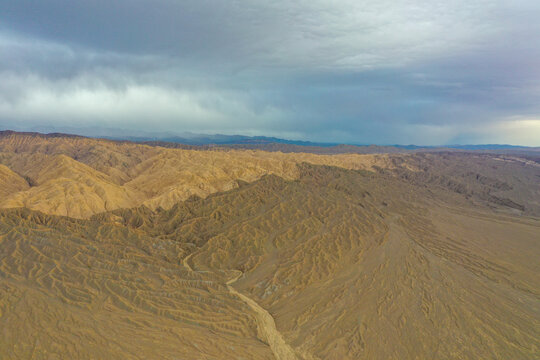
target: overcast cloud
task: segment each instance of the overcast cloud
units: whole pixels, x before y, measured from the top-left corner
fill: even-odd
[[[97,0],[89,1],[45,0],[0,0],[0,127],[27,130],[47,127],[59,130],[105,128],[174,133],[190,132],[260,135],[329,142],[392,144],[508,143],[540,146],[540,2],[536,0],[450,1],[399,0],[283,1],[151,0]]]

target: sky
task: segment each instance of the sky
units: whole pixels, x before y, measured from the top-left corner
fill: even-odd
[[[273,0],[91,0],[0,0],[0,129],[49,130],[87,134],[114,132],[128,134],[181,134],[185,132],[275,136],[289,139],[360,144],[407,144],[430,145],[500,143],[540,147],[540,1],[536,0],[333,0]]]

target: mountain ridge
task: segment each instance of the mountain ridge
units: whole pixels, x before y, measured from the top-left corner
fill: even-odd
[[[475,151],[540,151],[540,146],[531,146],[500,144],[461,144],[439,145],[402,145],[348,144],[332,142],[314,142],[310,141],[282,139],[276,137],[216,134],[212,135],[190,133],[189,136],[169,136],[165,135],[155,136],[93,136],[75,135],[56,132],[50,133],[28,132],[18,132],[10,130],[0,131],[0,137],[16,134],[31,136],[56,137],[75,137],[101,139],[124,142],[129,142],[168,147],[181,147],[197,149],[213,148],[218,147],[226,148],[230,147],[234,148],[257,149],[269,151],[300,152],[329,153],[383,153],[400,152],[470,150]]]
[[[251,182],[266,174],[273,173],[292,180],[298,176],[297,163],[306,162],[360,169],[392,166],[392,160],[385,155],[369,155],[339,154],[334,156],[305,153],[298,154],[234,149],[182,149],[158,147],[135,143],[79,137],[63,137],[57,134],[50,136],[39,134],[23,134],[8,132],[0,135],[0,163],[29,181],[33,185],[28,189],[11,194],[0,201],[0,207],[27,207],[58,215],[86,218],[96,213],[123,207],[131,207],[144,204],[152,208],[162,207],[167,208],[194,195],[204,197],[212,193],[238,187],[238,181]]]

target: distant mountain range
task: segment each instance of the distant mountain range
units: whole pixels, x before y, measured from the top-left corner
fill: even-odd
[[[273,143],[306,146],[329,147],[339,145],[338,143],[329,143],[315,142],[296,140],[290,140],[273,137],[259,136],[230,135],[218,134],[212,135],[202,134],[185,133],[183,136],[130,136],[124,137],[120,136],[104,137],[115,140],[128,140],[136,142],[142,142],[155,141],[177,143],[189,145],[208,145],[212,144],[217,145],[260,144],[269,144]]]
[[[176,148],[191,146],[202,147],[215,146],[273,151],[292,152],[306,152],[326,154],[339,153],[394,153],[416,151],[437,151],[453,149],[465,151],[469,150],[494,151],[521,151],[532,152],[540,151],[540,147],[532,147],[503,144],[461,144],[434,146],[388,144],[386,145],[360,144],[342,144],[334,142],[318,142],[284,139],[275,137],[217,134],[211,135],[186,132],[179,135],[170,135],[162,133],[144,133],[140,136],[131,134],[123,135],[117,130],[111,129],[110,135],[100,132],[86,137],[101,138],[112,140],[128,141],[152,145]],[[53,132],[45,134],[38,132],[24,132],[23,134],[45,135],[49,137],[80,136]],[[0,131],[0,135],[4,134],[17,133],[10,130]]]
[[[305,147],[321,147],[325,148],[334,147],[363,147],[394,148],[404,150],[435,149],[443,148],[467,150],[490,150],[513,149],[533,149],[532,147],[502,144],[481,144],[477,145],[469,144],[461,145],[461,144],[437,146],[405,145],[393,144],[389,145],[355,144],[344,144],[332,142],[315,142],[299,140],[294,140],[263,136],[228,135],[220,134],[211,135],[203,134],[186,133],[182,136],[105,136],[105,138],[116,140],[127,140],[135,142],[164,142],[191,145],[263,145],[278,144],[293,145]]]
[[[202,146],[213,146],[288,152],[306,152],[323,154],[346,153],[396,153],[422,151],[460,150],[465,151],[495,151],[499,152],[512,151],[518,151],[533,152],[540,151],[540,147],[532,147],[502,144],[484,144],[474,145],[470,144],[460,145],[462,144],[439,146],[401,145],[397,144],[389,145],[345,144],[326,142],[315,142],[299,140],[292,140],[273,137],[217,134],[213,135],[187,133],[182,136],[146,136],[104,137],[113,140],[126,140],[135,142],[167,147]]]

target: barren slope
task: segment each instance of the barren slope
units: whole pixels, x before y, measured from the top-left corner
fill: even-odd
[[[195,220],[197,233],[209,238],[191,260],[199,269],[236,268],[246,273],[238,285],[272,315],[286,340],[305,358],[337,359],[434,358],[448,359],[501,358],[526,359],[536,356],[540,344],[539,321],[540,283],[537,278],[540,222],[536,219],[525,220],[489,213],[470,205],[458,195],[448,192],[433,196],[427,191],[394,180],[334,170],[329,173],[317,168],[305,178],[306,185],[294,183],[283,184],[279,178],[265,183],[263,189],[245,188],[243,196],[237,193],[221,201],[219,207],[214,207],[206,228],[199,212],[193,219],[176,225],[176,236],[189,238]],[[244,209],[240,201],[247,201]]]
[[[0,209],[0,359],[74,359],[491,359],[539,359],[540,339],[540,168],[535,158],[481,154],[440,153],[383,156],[286,154],[251,151],[201,151],[154,148],[139,145],[75,138],[16,137],[0,144],[1,203],[11,201],[10,206],[41,207],[45,212],[71,214],[67,218],[26,209]]]
[[[14,172],[4,165],[0,165],[0,196],[2,198],[21,191],[28,190],[29,186],[26,180]]]
[[[6,208],[25,207],[53,214],[57,214],[80,218],[88,217],[96,213],[123,207],[132,207],[138,205],[141,197],[136,190],[116,184],[106,175],[65,155],[48,156],[34,166],[29,174],[33,175],[33,187],[9,194],[0,200],[0,206]]]
[[[169,241],[153,239],[135,231],[113,225],[53,217],[24,210],[9,210],[0,214],[0,326],[2,333],[0,340],[0,358],[5,359],[110,359],[114,358],[131,359],[199,359],[204,355],[208,359],[234,358],[257,359],[272,359],[271,351],[257,340],[255,320],[246,310],[247,306],[230,294],[218,275],[193,273],[179,265],[178,258],[183,253],[180,245]]]
[[[0,207],[9,208],[22,206],[51,214],[85,218],[97,213],[114,209],[145,205],[154,209],[160,207],[167,208],[194,195],[205,197],[212,193],[231,189],[236,186],[236,180],[251,182],[266,174],[275,174],[287,179],[298,178],[297,164],[304,162],[339,166],[352,169],[370,169],[375,166],[392,168],[392,161],[385,155],[348,155],[324,156],[312,154],[288,154],[257,151],[210,151],[160,148],[124,142],[117,142],[79,137],[51,136],[17,133],[3,133],[0,137],[0,163],[21,176],[26,177],[33,187],[27,190],[23,186],[20,191],[0,200]]]

